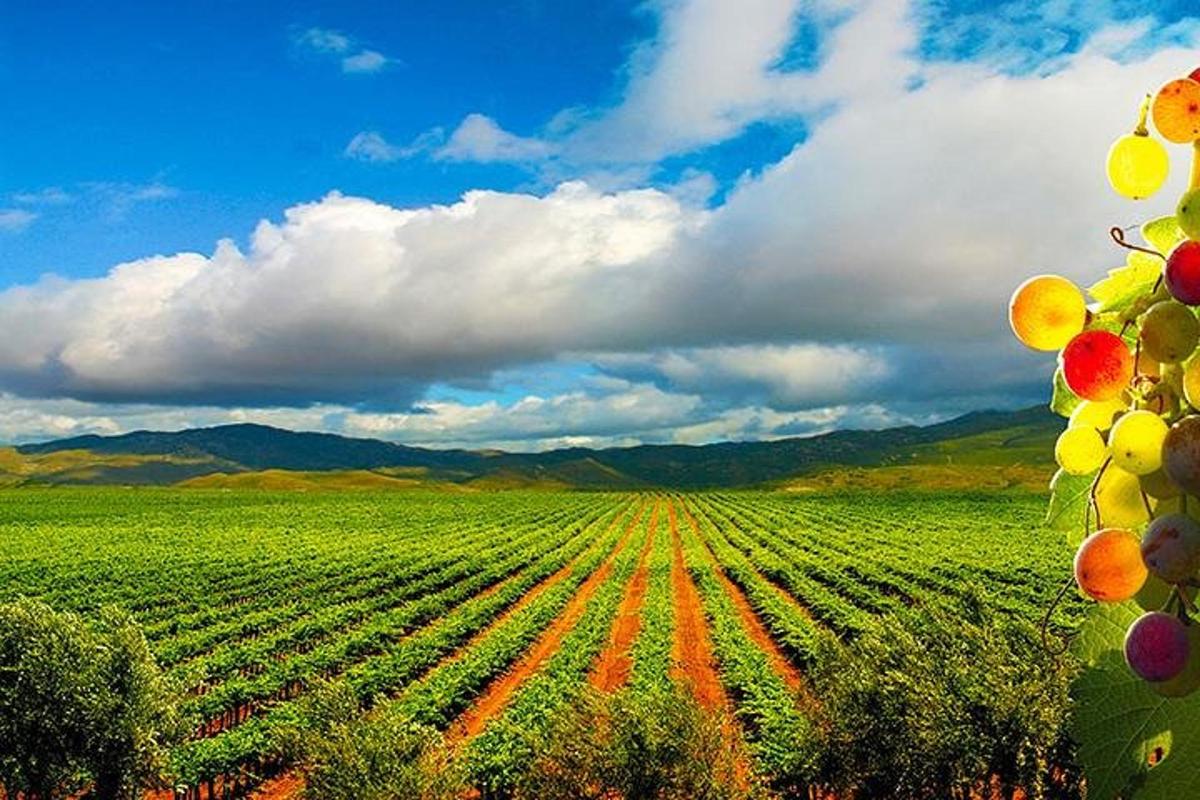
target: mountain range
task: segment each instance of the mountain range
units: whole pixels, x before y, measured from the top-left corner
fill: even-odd
[[[879,430],[841,430],[820,435],[761,442],[725,442],[702,445],[652,445],[599,449],[576,447],[536,453],[432,449],[326,433],[296,432],[252,423],[164,432],[139,431],[117,436],[90,435],[0,449],[0,485],[176,485],[216,488],[319,489],[437,487],[452,489],[546,488],[619,489],[657,487],[680,489],[751,487],[820,488],[824,486],[946,484],[965,487],[1041,486],[1052,468],[1053,442],[1064,423],[1040,406],[1019,411],[979,411],[927,427],[908,426]]]

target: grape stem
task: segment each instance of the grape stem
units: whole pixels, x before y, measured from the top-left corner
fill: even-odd
[[[1193,615],[1197,613],[1197,608],[1193,601],[1187,595],[1182,586],[1177,584],[1174,588],[1179,600],[1182,609]]]
[[[1149,136],[1149,131],[1146,123],[1150,108],[1152,97],[1149,93],[1147,93],[1139,110],[1139,117],[1137,125],[1133,133],[1137,136]]]
[[[1140,494],[1149,518],[1154,520],[1154,513],[1147,493],[1141,489]]]
[[[1097,496],[1098,483],[1111,463],[1112,459],[1110,455],[1104,462],[1098,471],[1093,481],[1089,490],[1089,495],[1090,501],[1087,509],[1089,512],[1094,510],[1096,521],[1096,531],[1103,528]],[[1089,532],[1089,522],[1088,515],[1085,514],[1085,537]]]

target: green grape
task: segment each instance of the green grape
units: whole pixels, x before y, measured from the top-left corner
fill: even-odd
[[[1142,351],[1156,361],[1164,363],[1177,363],[1184,360],[1195,350],[1200,337],[1200,322],[1193,311],[1183,304],[1170,300],[1165,300],[1151,306],[1140,319]]]
[[[1119,398],[1101,401],[1083,400],[1070,415],[1068,427],[1086,427],[1093,428],[1102,433],[1110,429],[1116,418],[1128,410],[1128,405]]]
[[[1134,475],[1147,475],[1159,469],[1162,464],[1162,446],[1168,432],[1168,426],[1159,416],[1150,411],[1140,410],[1127,413],[1114,425],[1109,435],[1109,446],[1112,452],[1113,463],[1121,469]]]
[[[1200,189],[1192,189],[1184,193],[1177,207],[1176,217],[1182,231],[1191,239],[1200,239]]]
[[[1057,439],[1055,447],[1055,459],[1059,466],[1070,475],[1084,475],[1092,473],[1100,467],[1107,455],[1107,447],[1101,434],[1095,428],[1081,427],[1068,427]]]

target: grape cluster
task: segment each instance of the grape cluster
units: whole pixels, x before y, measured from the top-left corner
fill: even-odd
[[[1118,194],[1137,201],[1160,191],[1169,174],[1167,147],[1151,136],[1147,120],[1167,142],[1194,145],[1190,186],[1167,221],[1173,234],[1166,248],[1159,236],[1154,248],[1126,244],[1121,229],[1111,232],[1119,244],[1161,263],[1144,283],[1120,275],[1126,295],[1117,302],[1086,302],[1083,292],[1071,281],[1058,275],[1039,275],[1020,284],[1010,302],[1009,319],[1017,339],[1034,350],[1059,351],[1055,409],[1070,414],[1068,426],[1055,443],[1055,458],[1063,474],[1091,477],[1084,525],[1088,530],[1075,556],[1074,575],[1080,591],[1097,602],[1116,603],[1134,599],[1145,611],[1127,630],[1124,655],[1131,670],[1163,696],[1180,697],[1200,689],[1200,614],[1194,601],[1200,579],[1200,501],[1200,473],[1200,181],[1200,68],[1187,77],[1170,81],[1143,102],[1136,128],[1113,143],[1107,159],[1108,180]]]

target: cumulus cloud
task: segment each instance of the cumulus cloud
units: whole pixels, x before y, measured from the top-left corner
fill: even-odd
[[[1010,288],[1031,272],[1056,271],[1085,283],[1122,259],[1105,237],[1107,229],[1171,211],[1188,153],[1174,149],[1174,184],[1136,208],[1111,195],[1101,168],[1110,139],[1131,127],[1138,99],[1163,78],[1192,68],[1195,43],[1131,52],[1139,31],[1107,30],[1046,74],[1008,74],[975,63],[924,63],[912,49],[916,25],[902,2],[875,0],[835,28],[818,71],[792,74],[773,67],[791,12],[785,2],[750,4],[726,73],[686,82],[698,98],[678,130],[713,136],[781,108],[824,107],[807,138],[780,161],[741,181],[716,208],[704,208],[712,183],[696,172],[696,191],[600,188],[572,180],[540,195],[474,190],[452,205],[403,209],[335,193],[259,224],[245,250],[223,241],[212,254],[184,254],[131,261],[92,281],[50,278],[0,294],[0,388],[29,397],[236,406],[339,404],[359,432],[375,429],[428,442],[563,441],[569,436],[618,437],[620,428],[595,421],[614,417],[646,439],[693,440],[722,435],[767,436],[818,428],[827,413],[844,423],[912,404],[904,416],[1044,393],[1047,362],[1012,345],[1003,310]],[[486,385],[493,372],[557,359],[588,361],[623,387],[535,397],[514,406],[441,403],[411,414],[372,413],[420,404],[431,383]],[[568,139],[552,145],[511,134],[487,117],[477,116],[450,135],[437,157],[511,160],[558,154]],[[655,98],[656,69],[723,25],[680,17],[668,37],[634,60],[629,97]],[[392,161],[403,149],[365,131],[346,148],[348,157]],[[691,145],[646,119],[647,157]],[[570,136],[596,125],[619,147],[618,117],[601,114],[564,124]],[[726,4],[696,4],[726,26]],[[630,396],[635,414],[613,417]]]
[[[19,333],[0,341],[0,383],[28,394],[70,396],[82,399],[309,403],[316,400],[394,397],[398,403],[414,398],[429,381],[474,377],[502,365],[554,357],[562,348],[591,349],[625,341],[644,343],[654,316],[637,296],[655,260],[701,223],[703,215],[652,189],[604,196],[580,184],[565,184],[546,197],[473,191],[453,206],[406,210],[333,194],[322,201],[289,209],[282,224],[261,223],[246,253],[224,241],[211,256],[184,254],[121,264],[100,280],[72,281],[53,278],[0,293],[0,324]]]

